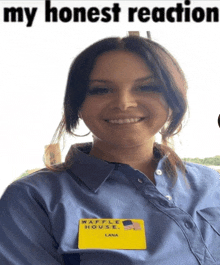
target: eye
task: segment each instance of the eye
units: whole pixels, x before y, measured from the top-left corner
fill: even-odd
[[[97,88],[95,87],[90,89],[89,89],[87,93],[89,95],[102,95],[110,93],[111,90],[108,88],[102,87],[104,88],[98,87]]]
[[[153,92],[158,93],[162,92],[162,90],[160,86],[156,85],[143,85],[139,87],[138,86],[138,90],[146,92]]]

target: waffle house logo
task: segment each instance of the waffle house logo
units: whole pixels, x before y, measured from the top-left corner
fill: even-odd
[[[84,225],[84,229],[93,229],[91,230],[98,229],[120,229],[118,225],[120,224],[120,220],[116,219],[83,219],[82,221],[81,219],[81,224]]]
[[[139,223],[131,220],[125,220],[123,221],[115,219],[93,219],[95,220],[89,219],[85,219],[80,222],[83,224],[84,224],[84,229],[120,229],[120,223],[122,222],[125,231],[126,230],[132,230],[130,229],[137,230],[141,230],[141,227]]]
[[[124,230],[132,230],[130,229],[137,230],[141,230],[141,227],[139,223],[137,222],[133,222],[130,220],[126,220],[122,222],[124,227]]]
[[[145,234],[144,221],[140,219],[81,219],[79,222],[79,242],[78,247],[81,249],[98,249],[146,249],[146,238]]]

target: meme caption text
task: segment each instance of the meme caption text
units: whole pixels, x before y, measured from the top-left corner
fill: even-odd
[[[172,6],[169,7],[157,6],[150,8],[146,6],[140,7],[127,7],[127,21],[132,23],[137,21],[145,23],[151,21],[156,23],[165,22],[175,23],[184,22],[194,22],[198,23],[205,22],[219,22],[219,7],[208,7],[204,8],[197,6],[191,7],[191,0],[186,0],[183,2],[174,2]],[[50,23],[61,22],[65,23],[70,22],[92,22],[90,23],[101,22],[105,23],[112,22],[120,22],[120,16],[122,9],[119,3],[114,3],[110,6],[105,6],[98,8],[93,6],[88,8],[84,7],[64,7],[60,8],[56,7],[56,3],[49,0],[45,0],[45,22]],[[14,22],[25,23],[27,27],[32,27],[34,24],[34,20],[37,15],[38,7],[31,7],[9,6],[3,8],[3,22],[8,23]]]

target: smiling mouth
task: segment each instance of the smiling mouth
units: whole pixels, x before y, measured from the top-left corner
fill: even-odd
[[[118,125],[125,124],[130,124],[137,123],[143,120],[145,118],[132,118],[130,119],[126,119],[110,120],[105,120],[106,122],[114,124],[120,124]]]

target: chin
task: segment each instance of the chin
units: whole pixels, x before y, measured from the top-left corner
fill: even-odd
[[[131,148],[140,146],[145,144],[151,140],[152,138],[147,141],[146,140],[144,141],[136,138],[131,139],[127,139],[123,138],[125,139],[118,139],[114,141],[113,139],[104,141],[109,144],[107,145],[111,145],[114,146],[118,148],[118,147],[125,148]]]

